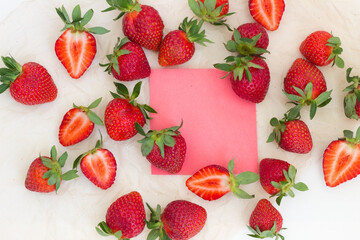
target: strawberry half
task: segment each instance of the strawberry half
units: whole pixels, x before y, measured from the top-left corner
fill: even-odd
[[[279,26],[281,20],[285,9],[285,4],[284,0],[249,0],[249,7],[250,13],[254,19],[256,21],[262,25],[267,29],[271,31],[277,30]]]
[[[64,146],[68,146],[73,145],[84,140],[89,137],[92,132],[94,128],[94,124],[100,125],[104,125],[103,121],[90,109],[96,108],[101,102],[102,98],[100,98],[91,103],[88,107],[72,105],[75,108],[70,109],[64,116],[59,128],[59,142]]]
[[[56,8],[57,13],[65,24],[65,26],[61,31],[65,30],[55,43],[55,51],[58,58],[64,66],[72,78],[77,79],[81,77],[91,64],[97,51],[96,40],[92,34],[104,34],[110,31],[102,27],[84,28],[84,26],[90,21],[94,13],[92,9],[89,10],[81,17],[81,10],[79,4],[72,10],[72,22],[65,8]]]
[[[250,171],[243,172],[237,175],[233,175],[234,165],[234,160],[231,160],[228,164],[228,169],[218,165],[210,165],[203,168],[198,171],[186,180],[186,185],[188,189],[200,197],[206,200],[210,201],[215,200],[220,198],[226,194],[231,191],[239,198],[245,199],[249,199],[254,197],[254,195],[250,195],[238,187],[241,185],[244,185],[256,182],[259,178],[258,174],[254,173]]]
[[[342,183],[354,178],[360,174],[360,126],[357,130],[355,138],[353,136],[353,132],[348,130],[344,130],[344,134],[345,138],[333,141],[330,143],[324,152],[323,157],[323,169],[326,185],[330,187],[335,187]]]

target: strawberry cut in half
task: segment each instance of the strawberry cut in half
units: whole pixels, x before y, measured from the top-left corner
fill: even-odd
[[[79,4],[72,10],[72,22],[65,8],[56,8],[57,13],[65,24],[62,35],[58,38],[55,44],[55,51],[58,58],[64,66],[72,78],[77,79],[81,77],[91,64],[97,51],[96,40],[92,34],[104,34],[110,31],[102,27],[85,28],[85,26],[92,18],[94,11],[91,9],[86,12],[83,17],[81,14],[81,10]]]
[[[256,21],[262,25],[268,30],[273,31],[278,29],[281,20],[285,9],[285,4],[284,0],[249,0],[249,7],[250,13],[254,19]]]
[[[343,183],[354,178],[360,174],[360,143],[359,145],[360,137],[360,126],[357,130],[355,137],[353,136],[353,132],[348,130],[344,130],[344,134],[345,138],[341,138],[330,143],[324,152],[323,157],[323,169],[325,181],[327,186],[331,187],[335,187],[342,183]]]
[[[259,175],[250,171],[243,172],[235,176],[233,172],[234,168],[234,160],[231,160],[228,164],[228,169],[225,168],[219,165],[210,165],[203,168],[198,171],[189,178],[187,179],[186,184],[189,190],[197,195],[202,198],[209,201],[215,200],[220,198],[231,191],[239,198],[243,199],[247,199],[254,198],[254,195],[250,195],[243,190],[238,187],[241,185],[245,185],[253,183],[259,180]]]

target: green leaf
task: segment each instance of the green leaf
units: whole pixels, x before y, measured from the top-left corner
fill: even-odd
[[[57,178],[56,174],[51,174],[49,178],[48,179],[47,184],[50,185],[54,185],[56,182]]]
[[[92,111],[89,111],[88,110],[87,115],[92,122],[97,125],[103,126],[104,124],[102,120],[97,114]]]
[[[86,153],[79,155],[74,161],[73,165],[73,169],[76,169],[79,163],[82,159],[84,157],[88,154]]]
[[[97,34],[100,35],[105,34],[111,31],[103,27],[93,27],[91,28],[86,29],[91,33]]]
[[[249,171],[246,171],[239,174],[235,177],[237,183],[239,183],[241,185],[245,185],[253,183],[259,180],[259,175],[253,172]]]
[[[280,183],[273,181],[271,181],[271,185],[277,189],[281,190],[282,187]]]
[[[96,228],[96,231],[102,236],[108,236],[113,235],[112,231],[104,221],[102,222],[100,222]]]
[[[115,231],[114,236],[118,239],[122,239],[122,231],[120,230],[116,232]]]
[[[317,103],[315,101],[311,101],[310,112],[310,119],[313,119],[316,113],[317,109]]]
[[[276,136],[275,132],[272,132],[269,136],[266,142],[269,143],[269,142],[273,142],[275,139],[275,134]]]
[[[336,55],[334,61],[336,66],[340,68],[344,68],[345,64],[343,59],[337,55],[337,57]]]
[[[287,192],[289,196],[293,198],[294,196],[295,198],[295,196],[294,192],[290,189],[289,188],[288,192]]]
[[[159,237],[160,233],[160,230],[158,229],[152,229],[148,235],[147,238],[147,240],[155,240]]]
[[[133,91],[131,97],[131,99],[135,99],[139,96],[141,89],[142,82],[141,81],[139,82],[134,86]]]
[[[144,130],[138,122],[135,122],[135,127],[138,133],[144,136],[146,136],[146,134]]]
[[[213,66],[217,69],[227,72],[230,72],[234,70],[235,66],[228,64],[227,64],[223,63],[225,64],[214,64]]]
[[[349,130],[344,130],[343,133],[346,138],[351,139],[353,138],[353,132]]]
[[[294,94],[290,94],[286,93],[283,89],[283,92],[289,100],[297,102],[300,102],[302,99],[303,98],[299,96]]]
[[[50,152],[51,159],[56,160],[57,160],[57,151],[55,145],[53,145]]]
[[[51,168],[49,169],[53,168],[53,165],[52,160],[44,157],[40,157],[41,159],[42,164],[48,168]]]
[[[4,83],[0,85],[0,94],[6,91],[10,86],[9,84]]]
[[[288,175],[290,179],[290,180],[294,181],[296,176],[297,171],[295,167],[292,165],[290,165],[288,171]]]
[[[93,109],[97,107],[100,103],[102,99],[103,98],[99,98],[97,99],[88,106],[89,109]]]
[[[164,159],[165,156],[163,155],[165,155],[164,150],[164,141],[163,137],[159,137],[161,138],[157,138],[155,141],[155,143],[159,148],[161,155]]]
[[[174,147],[176,142],[175,143],[175,139],[172,137],[168,135],[164,135],[164,144],[169,147]]]
[[[60,166],[63,167],[64,167],[66,161],[68,157],[68,156],[67,152],[64,152],[60,157],[58,160]]]
[[[205,6],[208,11],[211,12],[215,10],[216,2],[218,1],[214,0],[205,0],[204,3]]]
[[[149,155],[149,154],[152,150],[154,146],[155,143],[153,139],[149,138],[147,139],[142,143],[141,148],[142,155],[145,156]]]
[[[356,140],[360,140],[360,128],[359,126],[356,132],[355,137]]]
[[[241,199],[250,199],[256,197],[253,195],[251,195],[247,193],[244,190],[237,188],[233,190],[234,195]]]
[[[188,0],[188,4],[193,13],[197,16],[201,16],[201,11],[199,5],[199,3],[195,0]]]
[[[52,172],[53,171],[49,170],[43,174],[42,178],[45,179],[49,178],[52,174]]]
[[[115,85],[117,90],[117,93],[126,98],[129,98],[129,93],[127,88],[124,84],[120,83],[114,82]]]
[[[81,20],[82,19],[81,16],[81,12],[80,5],[76,5],[72,12],[72,18],[73,22],[77,22]]]
[[[295,189],[301,191],[305,191],[309,190],[309,189],[306,184],[305,184],[301,182],[297,183],[294,185],[294,187]]]
[[[89,9],[84,15],[80,26],[83,27],[90,21],[93,16],[94,12],[93,9]]]
[[[79,177],[77,173],[77,170],[76,170],[72,169],[74,170],[69,170],[69,171],[63,174],[61,175],[63,176],[61,176],[63,180],[68,181],[73,179]]]
[[[290,119],[295,119],[300,115],[300,111],[303,106],[304,105],[299,104],[289,110],[288,117]]]
[[[275,118],[271,118],[270,123],[270,124],[272,127],[276,127],[280,124],[277,118],[273,117]]]
[[[306,96],[303,90],[297,87],[293,86],[294,90],[303,98],[306,99]],[[311,85],[310,82],[307,86],[309,86],[309,84],[310,84],[311,88],[312,87],[312,83]]]
[[[228,171],[232,173],[234,170],[235,163],[234,165],[234,159],[231,159],[228,164],[227,167]]]

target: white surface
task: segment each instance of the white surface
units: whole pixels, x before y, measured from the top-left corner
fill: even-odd
[[[88,26],[104,26],[112,31],[108,35],[97,36],[98,52],[90,68],[79,80],[71,79],[54,54],[54,44],[63,26],[54,9],[62,4],[70,11],[76,4],[70,0],[57,1],[53,0],[5,1],[0,1],[0,47],[0,55],[5,56],[10,54],[21,63],[35,61],[45,66],[52,76],[59,90],[58,97],[54,102],[36,106],[24,106],[14,101],[8,91],[0,96],[0,121],[2,128],[0,142],[1,155],[0,166],[0,203],[1,207],[0,222],[0,239],[27,240],[43,239],[58,240],[85,239],[89,240],[102,239],[95,231],[96,224],[104,219],[107,208],[118,197],[133,190],[139,191],[146,202],[152,205],[159,203],[164,206],[174,199],[186,199],[201,205],[207,209],[208,219],[205,227],[193,240],[248,239],[246,225],[251,212],[259,199],[268,196],[258,183],[244,187],[251,193],[255,193],[257,198],[250,200],[240,200],[229,194],[218,201],[206,202],[189,192],[184,185],[187,176],[150,176],[150,164],[140,155],[139,136],[125,142],[115,142],[108,138],[104,127],[97,127],[89,139],[72,147],[64,148],[57,141],[58,128],[64,113],[75,103],[79,105],[88,104],[102,95],[103,101],[95,111],[102,116],[111,97],[109,91],[114,90],[112,77],[103,72],[98,65],[112,49],[118,36],[122,36],[121,21],[113,22],[116,12],[101,13],[107,6],[106,1],[79,0],[84,12],[91,7],[96,11],[94,17]],[[298,168],[298,180],[306,183],[311,190],[303,193],[296,192],[296,198],[283,200],[281,207],[277,207],[283,216],[285,230],[282,234],[289,240],[318,239],[355,239],[354,232],[360,223],[360,190],[360,183],[358,178],[332,189],[325,186],[322,170],[322,154],[329,142],[341,136],[344,129],[355,130],[359,124],[355,121],[346,119],[342,109],[343,89],[346,85],[344,69],[325,67],[320,68],[326,78],[329,89],[333,89],[333,101],[326,107],[319,110],[314,120],[309,121],[306,110],[302,114],[312,133],[314,148],[310,154],[300,155],[286,152],[272,144],[264,143],[271,129],[268,123],[272,116],[280,117],[288,109],[285,98],[281,91],[284,78],[293,61],[301,56],[297,48],[307,35],[316,30],[328,30],[342,39],[344,51],[342,55],[347,67],[354,67],[353,74],[360,74],[359,64],[360,56],[359,42],[360,2],[355,0],[287,0],[285,12],[279,30],[269,33],[270,43],[267,59],[271,74],[270,90],[264,102],[257,105],[259,158],[272,157],[287,160]],[[40,194],[27,191],[23,185],[28,167],[39,153],[47,154],[54,143],[60,152],[68,151],[69,157],[65,170],[70,169],[73,161],[79,154],[92,148],[98,138],[98,128],[103,132],[104,146],[113,152],[118,162],[118,170],[115,184],[106,191],[96,188],[80,172],[80,178],[70,182],[63,182],[58,194]],[[204,24],[209,38],[216,43],[205,48],[197,45],[195,57],[178,68],[212,68],[212,64],[222,62],[227,53],[222,44],[232,36],[226,29]],[[194,16],[183,0],[159,0],[155,1],[143,0],[142,3],[152,5],[158,10],[164,21],[166,33],[176,28],[185,16]],[[247,1],[230,1],[230,10],[237,13],[228,18],[228,23],[234,27],[246,22],[253,21],[248,10]],[[144,79],[140,102],[148,102],[148,79]],[[146,51],[152,68],[159,68],[156,53]],[[145,239],[149,230],[144,230],[136,239]],[[136,82],[126,83],[131,89]]]

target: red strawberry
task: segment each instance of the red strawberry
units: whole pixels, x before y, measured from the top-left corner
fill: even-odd
[[[298,182],[300,183],[295,183],[295,179],[297,170],[294,166],[285,161],[276,159],[266,158],[261,160],[259,166],[259,170],[260,182],[265,191],[273,196],[277,196],[276,202],[279,206],[283,197],[288,195],[294,198],[294,193],[291,188],[296,188],[294,189],[301,191],[305,191],[309,189],[304,183]]]
[[[160,130],[151,130],[145,133],[142,127],[137,123],[135,123],[137,131],[145,137],[137,142],[142,143],[141,149],[142,153],[147,159],[151,164],[158,168],[173,174],[178,173],[181,169],[183,165],[185,159],[186,151],[186,143],[180,132],[178,131],[182,125],[164,129]]]
[[[207,213],[205,209],[198,205],[188,201],[184,200],[176,200],[169,203],[161,214],[161,208],[158,204],[156,211],[147,205],[151,212],[150,219],[147,223],[147,227],[152,230],[149,235],[148,239],[155,239],[159,237],[160,240],[172,239],[181,240],[186,240],[191,238],[198,234],[202,229],[206,222],[207,217]],[[157,236],[156,238],[150,238],[150,234]]]
[[[101,27],[86,28],[83,26],[90,21],[93,15],[93,10],[89,9],[82,18],[79,4],[73,10],[72,15],[73,21],[71,21],[65,7],[55,9],[65,25],[64,32],[57,40],[55,44],[55,51],[58,58],[64,66],[72,78],[77,79],[81,77],[91,64],[97,51],[96,40],[92,34],[104,34],[110,31]]]
[[[248,56],[249,57],[242,57],[242,58],[230,56],[226,58],[226,62],[233,62],[232,65],[227,63],[223,64],[215,64],[214,67],[224,71],[230,72],[230,76],[229,78],[233,89],[236,94],[240,97],[244,99],[255,103],[259,103],[263,101],[267,93],[269,87],[270,81],[270,74],[269,69],[266,63],[263,59],[257,57],[253,58]]]
[[[0,94],[9,88],[12,97],[18,102],[27,105],[32,105],[45,103],[54,101],[57,96],[57,89],[50,75],[44,67],[39,64],[34,62],[30,62],[26,63],[22,66],[12,57],[2,57],[2,60],[7,68],[0,68]]]
[[[106,71],[110,74],[111,73],[117,79],[121,81],[129,81],[136,80],[148,77],[150,75],[151,71],[149,63],[143,50],[138,44],[132,42],[128,42],[128,40],[125,36],[121,41],[119,37],[115,48],[114,46],[113,54],[107,55],[109,63],[105,64],[100,64],[100,66],[106,67]]]
[[[242,38],[250,38],[250,39],[260,34],[261,34],[260,38],[258,40],[255,45],[255,47],[261,48],[266,50],[269,44],[269,38],[267,33],[263,26],[258,23],[254,22],[256,23],[247,23],[240,25],[237,29],[240,34]],[[233,35],[233,39],[234,41],[234,37]]]
[[[285,78],[284,83],[284,92],[287,97],[296,105],[292,110],[292,115],[298,115],[302,107],[305,106],[310,105],[310,118],[312,119],[315,115],[317,108],[326,106],[331,100],[331,91],[327,91],[326,82],[324,76],[321,72],[316,66],[304,59],[299,58],[294,61]]]
[[[256,21],[266,28],[268,30],[273,31],[278,29],[281,20],[285,9],[285,4],[284,0],[249,0],[249,7],[250,13],[254,19]]]
[[[344,134],[345,138],[339,139],[331,142],[328,146],[324,152],[323,157],[323,169],[326,185],[330,187],[335,187],[342,183],[354,178],[360,174],[360,143],[359,145],[360,137],[360,128],[358,128],[354,139],[353,132],[345,129]]]
[[[139,4],[137,0],[110,0],[112,1],[107,1],[110,7],[103,11],[105,12],[117,9],[121,11],[118,17],[113,20],[117,20],[123,16],[122,26],[124,35],[130,39],[130,41],[134,42],[145,48],[157,51],[159,48],[163,35],[164,24],[157,10],[152,7],[147,5],[143,5]]]
[[[129,139],[137,134],[137,131],[135,127],[135,122],[139,123],[142,126],[144,126],[146,119],[149,119],[147,112],[156,113],[156,111],[149,106],[145,104],[139,104],[134,100],[139,96],[142,82],[138,82],[135,86],[131,96],[130,96],[126,86],[120,83],[114,83],[117,88],[117,93],[119,94],[112,93],[114,99],[109,102],[105,110],[105,115],[104,119],[107,132],[110,137],[111,138],[116,141],[120,141]]]
[[[237,175],[233,174],[234,165],[234,161],[232,159],[228,165],[228,169],[218,165],[210,165],[203,168],[198,171],[186,180],[186,185],[188,189],[200,197],[206,200],[210,201],[215,200],[220,198],[229,192],[233,192],[237,197],[242,198],[248,199],[254,197],[254,195],[250,195],[246,193],[246,192],[239,188],[240,184],[244,185],[255,182],[260,178],[257,174],[249,171],[241,173]]]
[[[346,117],[351,118],[349,119],[354,119],[358,120],[360,115],[360,101],[359,103],[360,95],[360,89],[359,80],[360,80],[359,76],[350,76],[350,74],[352,70],[352,68],[348,68],[346,72],[346,79],[348,83],[350,83],[351,84],[342,91],[348,92],[344,98],[344,110]]]
[[[274,128],[273,132],[270,135],[267,141],[268,142],[276,141],[282,149],[291,152],[303,154],[310,152],[313,146],[312,139],[310,132],[306,124],[302,120],[289,118],[286,114],[285,117],[281,120],[274,118],[271,119],[270,123]]]
[[[116,161],[113,155],[109,150],[102,148],[102,143],[102,139],[97,141],[95,148],[81,155],[74,161],[73,166],[74,170],[78,165],[80,161],[81,169],[84,175],[93,183],[97,186],[103,189],[107,189],[112,186],[115,180],[116,175],[117,165]]]
[[[75,108],[70,109],[64,116],[59,128],[59,142],[64,146],[68,146],[73,145],[84,140],[89,137],[92,132],[94,128],[94,124],[104,125],[103,121],[90,109],[96,108],[101,102],[102,98],[100,98],[91,103],[88,107],[72,105]]]
[[[143,230],[145,226],[146,217],[145,210],[142,197],[139,192],[134,191],[120,197],[114,202],[110,206],[107,211],[106,218],[106,222],[99,223],[96,229],[99,234],[103,236],[107,236],[114,235],[118,239],[129,239],[135,237],[140,234]]]
[[[270,202],[266,199],[261,199],[257,204],[250,217],[249,222],[249,230],[253,233],[248,235],[255,238],[272,238],[274,237],[284,239],[284,237],[278,233],[282,229],[283,219],[281,215],[276,208],[274,208]]]
[[[189,20],[185,18],[182,23],[179,27],[179,30],[174,30],[168,33],[164,38],[161,44],[158,59],[159,64],[162,66],[169,66],[183,64],[191,59],[195,52],[195,42],[205,46],[205,42],[211,42],[205,36],[205,30],[201,31],[202,22],[198,22],[197,20]]]
[[[300,51],[306,59],[316,65],[321,66],[329,65],[332,61],[334,66],[335,63],[339,68],[344,68],[344,61],[339,56],[343,50],[340,46],[341,42],[340,38],[332,36],[331,34],[325,31],[317,31],[310,34],[301,44],[299,49]]]
[[[28,170],[25,182],[25,186],[28,190],[32,191],[45,193],[50,192],[57,191],[59,188],[62,180],[70,180],[78,177],[76,170],[71,170],[63,174],[61,169],[65,164],[68,155],[65,151],[57,160],[57,151],[54,145],[51,150],[51,157],[40,156],[33,161],[30,166]]]

